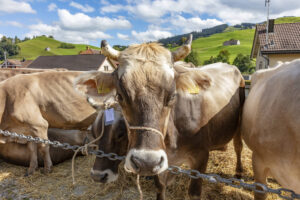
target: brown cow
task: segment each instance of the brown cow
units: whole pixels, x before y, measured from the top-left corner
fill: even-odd
[[[22,68],[0,68],[0,82],[16,75],[21,74],[29,74],[41,72],[52,71],[67,71],[67,70],[62,68],[48,69],[40,69]]]
[[[79,76],[83,72],[60,72],[53,71],[31,74],[18,75],[5,80],[0,83],[0,117],[1,115],[0,129],[24,134],[47,139],[47,131],[48,127],[66,129],[86,129],[94,120],[96,116],[95,110],[87,102],[85,97],[78,94],[73,88],[73,84],[75,77]],[[28,170],[28,174],[33,173],[38,166],[37,157],[37,145],[31,142],[27,144],[30,152],[30,165]],[[38,146],[44,161],[44,167],[46,173],[51,169],[52,164],[49,152],[49,146],[40,143]],[[0,143],[10,142],[12,139],[8,137],[0,136]],[[25,143],[26,141],[16,140],[20,143]]]
[[[124,166],[127,171],[142,175],[156,175],[165,171],[169,164],[176,165],[184,162],[194,169],[205,172],[208,159],[209,151],[222,148],[239,132],[240,115],[244,99],[244,81],[242,75],[236,67],[223,63],[219,63],[200,68],[174,68],[174,62],[183,58],[189,53],[191,46],[191,37],[188,44],[172,53],[156,43],[134,45],[121,52],[115,50],[102,41],[102,50],[109,56],[119,61],[120,67],[112,73],[94,72],[87,73],[78,78],[75,84],[76,89],[95,99],[99,97],[109,100],[116,97],[127,122],[127,128],[131,131],[128,135],[128,151]],[[189,189],[189,194],[192,199],[200,199],[202,180],[192,179]],[[160,199],[164,199],[165,184],[158,181],[160,191],[158,195]],[[237,153],[240,154],[242,144],[238,133],[236,143]],[[241,163],[238,159],[238,169],[241,170]]]
[[[266,180],[267,176],[272,176],[284,187],[291,189],[300,194],[300,59],[287,63],[281,64],[275,68],[266,70],[261,70],[252,75],[251,89],[244,106],[242,121],[242,136],[246,143],[253,152],[252,161],[255,181],[260,183],[267,184]],[[266,194],[255,193],[255,200],[266,199]]]
[[[27,144],[21,144],[13,142],[8,142],[8,143],[0,145],[0,158],[10,163],[25,166],[29,166],[30,162],[30,152],[28,151]],[[62,143],[68,143],[72,145],[79,145],[81,146],[88,142],[93,140],[94,138],[89,131],[71,130],[67,130],[52,128],[48,128],[48,136],[49,140],[54,141],[58,141]],[[50,153],[51,159],[53,164],[57,164],[62,162],[73,157],[74,151],[70,150],[66,150],[59,148],[57,148],[50,146]],[[38,162],[39,166],[43,166],[43,160],[40,154],[38,154]]]

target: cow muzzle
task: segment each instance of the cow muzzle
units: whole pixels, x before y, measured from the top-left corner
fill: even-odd
[[[118,174],[113,172],[112,170],[108,169],[107,169],[103,171],[95,170],[92,168],[90,173],[92,178],[95,182],[108,183],[110,183],[116,181],[118,178]]]
[[[168,161],[167,156],[164,150],[145,150],[143,149],[139,150],[135,149],[131,149],[128,153],[126,157],[125,164],[124,166],[125,170],[136,174],[150,176],[159,174],[166,170],[168,167]]]

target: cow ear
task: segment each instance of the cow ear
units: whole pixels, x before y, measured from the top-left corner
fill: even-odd
[[[76,78],[74,82],[74,86],[75,90],[84,95],[88,97],[97,98],[108,96],[115,94],[115,87],[114,83],[113,74],[111,73],[106,73],[97,71],[94,71],[90,72],[84,73]]]
[[[211,85],[212,80],[210,76],[206,73],[198,69],[187,69],[189,70],[178,71],[176,74],[176,89],[179,90],[190,93],[191,94],[197,94],[201,91],[199,90],[207,90]]]

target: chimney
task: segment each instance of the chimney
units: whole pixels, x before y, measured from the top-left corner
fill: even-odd
[[[269,19],[269,23],[268,30],[269,33],[273,33],[274,31],[274,24],[275,20],[273,19]]]
[[[86,46],[86,50],[89,50],[91,48],[88,46]]]

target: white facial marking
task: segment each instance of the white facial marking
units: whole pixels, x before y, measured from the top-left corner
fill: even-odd
[[[143,149],[139,150],[135,149],[131,149],[128,153],[126,157],[126,158],[124,167],[126,171],[133,172],[135,171],[131,164],[130,157],[131,159],[131,156],[137,157],[147,161],[155,163],[159,163],[160,162],[162,157],[163,157],[163,159],[162,163],[158,166],[154,166],[153,170],[151,171],[155,174],[159,174],[164,171],[168,168],[168,161],[166,153],[164,150],[145,150]]]
[[[110,183],[116,181],[118,178],[118,174],[113,172],[111,171],[113,170],[107,169],[103,171],[97,170],[93,170],[93,168],[91,168],[91,174],[94,175],[102,175],[106,173],[107,175],[107,182],[105,183]]]

